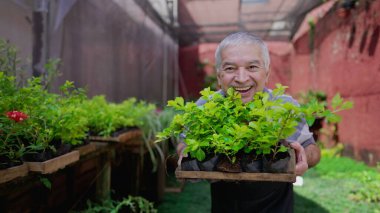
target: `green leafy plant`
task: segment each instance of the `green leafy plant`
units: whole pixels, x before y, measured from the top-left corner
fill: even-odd
[[[55,140],[59,140],[63,143],[74,145],[81,143],[86,136],[87,128],[87,119],[83,115],[82,109],[78,107],[85,98],[84,92],[73,88],[72,82],[67,82],[62,87],[62,95],[50,93],[43,88],[40,78],[30,78],[25,87],[17,88],[15,85],[11,86],[7,93],[1,93],[0,107],[1,113],[0,118],[7,134],[11,134],[6,141],[13,141],[12,144],[24,144],[36,151],[49,149],[55,152],[55,148],[50,143]],[[4,113],[14,110],[20,111],[26,113],[29,117],[22,125],[16,124],[21,128],[14,129],[15,124],[11,124],[6,121]],[[0,76],[2,82],[11,80],[14,78],[6,76],[2,73]],[[12,130],[6,127],[12,127]]]
[[[111,213],[124,212],[128,210],[135,213],[156,213],[157,211],[154,207],[153,203],[149,202],[149,201],[142,197],[136,196],[137,197],[132,196],[128,196],[128,198],[125,198],[120,201],[111,200],[111,199],[106,200],[99,204],[95,203],[93,203],[90,201],[87,202],[87,209],[79,212],[83,213]]]
[[[161,141],[173,136],[178,137],[181,133],[186,135],[184,142],[188,145],[184,151],[200,161],[204,160],[206,155],[223,154],[227,156],[232,162],[236,162],[236,154],[240,151],[247,153],[253,152],[258,155],[272,154],[274,159],[279,152],[285,152],[288,148],[278,142],[285,139],[294,133],[298,124],[305,117],[309,125],[314,122],[313,118],[323,116],[335,121],[339,119],[334,113],[340,110],[347,109],[350,105],[338,96],[334,98],[333,111],[326,109],[324,105],[316,102],[301,107],[291,102],[285,102],[282,98],[284,94],[286,87],[277,84],[277,88],[273,90],[272,97],[269,93],[261,92],[257,92],[252,101],[245,104],[241,101],[241,97],[239,93],[230,88],[227,92],[226,97],[219,93],[206,89],[201,92],[202,97],[206,102],[203,106],[198,106],[193,102],[189,102],[185,104],[184,99],[180,97],[168,102],[168,105],[183,113],[175,116],[170,126],[157,135],[158,139],[157,141]]]
[[[350,195],[350,198],[356,201],[361,201],[377,203],[380,202],[380,174],[366,171],[364,171],[360,173],[356,173],[355,175],[359,180],[362,186],[352,191]]]
[[[138,101],[134,98],[128,99],[119,104],[113,103],[109,103],[105,98],[105,96],[96,96],[91,99],[84,102],[82,106],[84,110],[85,115],[88,119],[88,125],[92,135],[106,136],[110,136],[114,132],[123,128],[132,127],[136,127],[140,126],[144,124],[144,116],[150,113],[155,110],[155,106],[153,104],[149,104],[143,101]]]
[[[340,157],[342,152],[344,149],[344,145],[340,143],[341,144],[338,144],[331,148],[323,148],[322,146],[321,150],[322,156],[325,157],[333,158],[334,157]]]
[[[44,186],[48,189],[51,190],[52,186],[52,184],[50,180],[46,177],[42,177],[42,175],[39,179],[43,186]]]
[[[345,105],[340,106],[339,99],[341,99],[339,93],[335,95],[328,106],[327,96],[325,92],[318,90],[309,90],[306,92],[301,92],[296,95],[297,99],[300,104],[306,108],[308,105],[315,104],[316,101],[318,104],[327,107],[326,115],[332,115],[326,117],[322,116],[313,118],[313,117],[308,118],[308,123],[314,123],[310,127],[310,131],[314,132],[314,139],[319,142],[320,145],[330,147],[339,141],[338,132],[337,134],[338,126],[339,121],[340,123],[341,118],[336,113],[343,110],[353,107],[351,102],[344,103]],[[337,106],[339,106],[340,109],[337,109]],[[338,105],[334,107],[333,104]],[[331,114],[336,114],[335,116]]]
[[[57,77],[61,75],[61,74],[58,69],[59,65],[61,64],[61,60],[59,59],[49,59],[47,63],[44,65],[45,71],[46,74],[43,76],[43,80],[42,82],[44,86],[45,89],[50,90],[53,82]]]
[[[159,159],[163,162],[164,158],[164,154],[162,151],[161,147],[156,144],[152,144],[152,140],[154,142],[156,133],[161,130],[161,123],[159,118],[160,118],[159,114],[155,111],[150,111],[141,117],[142,121],[138,126],[142,131],[143,132],[142,137],[144,141],[145,145],[145,146],[148,150],[153,166],[153,171],[156,171],[158,167]]]
[[[35,98],[40,94],[33,94],[34,89],[38,87],[30,86],[26,89],[17,81],[16,76],[19,70],[18,65],[18,60],[16,56],[16,50],[2,40],[0,40],[0,46],[1,50],[0,63],[1,70],[0,71],[0,158],[2,158],[2,166],[8,163],[11,164],[19,164],[22,158],[25,154],[41,148],[40,146],[31,146],[25,142],[29,140],[34,133],[34,126],[36,126],[34,119],[34,114],[28,109],[32,106],[28,106],[28,100],[35,99],[37,103],[39,98]],[[23,120],[17,119],[11,119],[10,113],[16,113],[14,116],[18,117],[17,113],[21,113],[23,115]],[[36,83],[38,80],[30,80],[31,84]]]
[[[312,53],[314,49],[315,35],[315,23],[313,19],[311,19],[308,21],[309,27],[309,48]]]
[[[80,88],[75,88],[73,82],[67,81],[60,87],[61,95],[57,97],[57,102],[58,106],[56,109],[56,116],[53,121],[54,125],[52,127],[54,134],[54,139],[60,139],[63,143],[67,143],[72,145],[76,145],[81,144],[87,135],[88,129],[88,121],[84,114],[85,112],[83,108],[81,107],[83,102],[87,99],[87,97],[84,90]]]
[[[301,105],[305,105],[310,103],[311,101],[315,101],[315,100],[321,103],[322,104],[327,105],[327,96],[325,92],[318,90],[309,90],[306,92],[301,92],[297,94],[297,100]]]
[[[327,109],[326,106],[325,102],[314,99],[307,103],[302,106],[306,111],[306,120],[309,125],[313,124],[316,118],[325,118],[328,122],[332,123],[336,123],[341,121],[341,116],[335,113],[337,113],[344,110],[350,109],[353,107],[353,103],[349,101],[344,101],[344,100],[340,95],[338,92],[332,99],[330,109]],[[314,111],[317,112],[314,114],[309,112]]]
[[[28,115],[18,111],[6,112],[6,116],[1,116],[0,119],[0,169],[2,169],[21,164],[23,155],[31,151],[30,150],[29,147],[25,147],[21,142],[17,140],[19,135],[20,137],[24,132],[24,128],[26,124],[25,124],[28,119]]]
[[[4,72],[4,75],[11,76],[15,76],[18,78],[14,78],[14,84],[18,86],[22,85],[23,83],[25,73],[21,66],[20,65],[20,61],[18,57],[17,56],[17,50],[15,47],[5,40],[0,38],[0,72]]]
[[[175,110],[171,107],[166,107],[161,111],[159,113],[160,129],[156,132],[155,137],[158,132],[160,132],[169,127],[173,119],[179,112]],[[177,138],[173,137],[168,140],[171,144],[171,146],[169,146],[169,154],[174,154],[175,152],[175,148],[178,144],[178,142]],[[174,147],[174,151],[173,149]]]
[[[104,96],[96,96],[89,100],[85,101],[82,106],[85,115],[88,119],[88,125],[91,135],[94,135],[107,137],[112,136],[113,133],[120,130],[125,130],[129,128],[138,128],[142,130],[143,134],[143,139],[145,146],[148,150],[153,164],[153,170],[156,170],[158,164],[157,153],[163,160],[164,158],[163,153],[159,146],[151,143],[155,138],[156,132],[162,130],[159,115],[155,112],[156,108],[155,104],[150,104],[144,101],[139,101],[135,98],[130,98],[120,103],[111,103],[106,100]]]
[[[352,159],[347,157],[343,157],[339,154],[344,148],[342,144],[340,144],[333,148],[326,149],[326,148],[321,149],[322,155],[321,163],[317,165],[314,169],[316,173],[320,178],[324,179],[328,179],[336,181],[339,180],[351,180],[352,184],[347,185],[348,197],[350,199],[357,202],[375,203],[379,203],[380,199],[380,175],[378,171],[374,168],[368,167],[365,163],[356,161]]]
[[[75,89],[72,82],[66,82],[61,88],[61,94],[50,93],[47,89],[47,84],[53,79],[49,75],[45,75],[45,79],[32,77],[21,82],[19,74],[24,70],[19,66],[15,48],[0,39],[0,125],[1,129],[0,136],[0,157],[16,159],[21,158],[28,153],[32,153],[50,151],[55,154],[58,145],[52,143],[56,142],[73,145],[80,144],[86,136],[87,128],[87,119],[83,115],[79,106],[86,97],[85,92],[81,89]],[[51,60],[45,67],[50,73],[54,73],[59,60]],[[26,115],[23,121],[13,119],[9,119],[8,113],[13,113],[17,116]]]

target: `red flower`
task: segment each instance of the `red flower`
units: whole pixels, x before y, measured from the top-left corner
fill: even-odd
[[[22,121],[27,119],[28,117],[29,116],[25,114],[25,113],[17,111],[9,111],[11,112],[7,112],[6,115],[8,118],[17,122],[22,122]]]

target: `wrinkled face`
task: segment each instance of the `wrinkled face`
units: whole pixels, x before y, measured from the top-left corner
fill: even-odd
[[[265,85],[267,81],[269,74],[269,70],[265,70],[264,63],[262,53],[260,47],[254,44],[248,44],[242,45],[231,46],[224,49],[221,54],[222,63],[217,76],[218,82],[221,87],[226,92],[228,88],[232,87],[241,94],[243,103],[246,103],[252,100],[255,93],[259,91],[263,91]]]

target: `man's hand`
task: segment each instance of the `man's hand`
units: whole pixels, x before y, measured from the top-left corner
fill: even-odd
[[[310,168],[318,164],[320,160],[321,156],[321,152],[319,147],[315,144],[311,144],[305,148],[305,151],[307,158],[308,167]]]
[[[179,157],[179,161],[178,159],[177,165],[180,166],[181,164],[182,159],[183,157],[187,157],[187,155],[184,156],[183,153],[184,150],[186,146],[187,145],[183,142],[181,142],[177,145],[176,150],[177,154]]]
[[[294,143],[290,143],[290,145],[295,151],[296,158],[296,162],[295,171],[296,175],[301,176],[307,171],[308,167],[308,163],[306,155],[305,150],[302,146],[302,145],[296,142],[292,142]]]

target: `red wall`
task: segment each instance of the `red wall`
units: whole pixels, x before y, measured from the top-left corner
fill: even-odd
[[[215,60],[214,55],[218,44],[212,43],[207,44],[203,44],[180,48],[179,55],[179,64],[181,72],[182,78],[179,85],[180,91],[180,96],[181,96],[188,100],[190,99],[194,100],[200,97],[199,93],[205,86],[204,80],[206,75],[210,75],[214,72],[214,68]],[[203,67],[200,65],[203,64]]]
[[[199,91],[203,88],[204,76],[205,76],[203,70],[198,67],[197,64],[199,61],[199,45],[194,45],[196,46],[184,47],[180,48],[179,53],[180,76],[179,83],[180,83],[179,88],[180,96],[184,97],[187,100],[191,99],[192,100],[196,100],[199,96]]]
[[[292,50],[292,46],[291,43],[285,42],[275,42],[271,41],[273,42],[266,42],[270,53],[270,61],[271,59],[270,66],[270,74],[269,81],[267,85],[270,88],[275,88],[275,84],[277,83],[281,83],[281,84],[286,86],[290,86],[291,75],[290,62],[291,59],[290,54]]]
[[[380,126],[378,122],[380,118],[380,47],[379,43],[380,25],[380,17],[378,13],[380,9],[380,0],[375,0],[367,5],[363,4],[370,1],[359,1],[359,7],[351,11],[351,15],[345,18],[339,17],[336,12],[338,6],[329,1],[309,14],[317,16],[314,38],[314,48],[310,49],[309,36],[307,18],[292,43],[268,42],[271,58],[271,72],[269,87],[273,88],[274,84],[279,82],[290,87],[288,92],[294,94],[311,89],[325,91],[330,100],[338,91],[345,99],[354,101],[354,108],[348,111],[341,112],[343,119],[338,128],[340,142],[345,143],[345,153],[374,166],[380,159]],[[196,95],[203,88],[201,82],[204,76],[204,71],[196,71],[196,61],[200,60],[199,47],[181,48],[180,64],[185,81],[189,83],[189,90]],[[212,55],[214,51],[208,48],[208,55]],[[185,55],[190,52],[194,55]]]
[[[290,87],[292,92],[310,89],[317,89],[326,91],[329,99],[338,91],[345,98],[355,102],[354,109],[341,113],[343,120],[339,125],[339,133],[340,141],[346,145],[346,152],[358,159],[363,160],[372,165],[380,160],[380,127],[378,123],[380,116],[380,47],[379,44],[380,18],[377,11],[380,11],[380,1],[378,0],[369,5],[362,5],[351,11],[351,15],[345,18],[338,17],[335,7],[317,23],[315,33],[314,48],[312,52],[309,47],[309,34],[305,33],[294,42],[294,50],[291,56],[291,74]],[[359,2],[364,4],[364,0]]]

